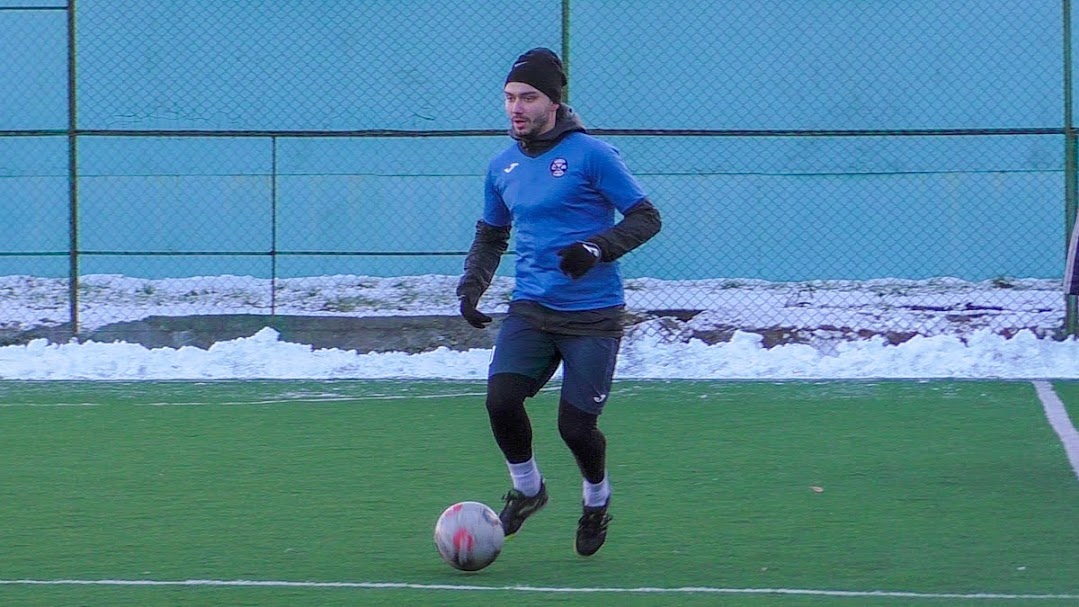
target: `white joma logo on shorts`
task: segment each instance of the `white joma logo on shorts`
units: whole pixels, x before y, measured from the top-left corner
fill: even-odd
[[[599,403],[601,403],[606,399],[607,395],[605,394],[600,394],[600,395],[593,397],[594,402]]]

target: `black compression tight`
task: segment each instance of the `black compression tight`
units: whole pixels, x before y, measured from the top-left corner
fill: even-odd
[[[535,393],[535,380],[526,376],[509,373],[501,373],[489,378],[486,405],[493,434],[507,461],[511,463],[522,463],[532,458],[532,427],[524,405],[524,400]],[[598,416],[581,410],[565,400],[560,400],[558,415],[558,427],[560,435],[573,454],[583,477],[590,482],[598,484],[603,480],[605,473],[606,439],[597,426]]]
[[[523,375],[507,373],[499,373],[488,379],[486,406],[492,431],[497,443],[508,462],[516,464],[525,462],[532,458],[532,428],[524,406],[525,399],[534,393],[535,380]]]
[[[584,411],[564,400],[559,400],[558,427],[561,437],[573,454],[583,477],[589,482],[595,484],[601,483],[605,475],[606,438],[597,426],[598,416]]]

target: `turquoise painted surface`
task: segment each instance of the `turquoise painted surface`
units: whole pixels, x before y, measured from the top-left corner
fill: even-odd
[[[54,0],[3,0],[0,4],[0,9],[15,8],[13,9],[48,8],[67,7],[68,3],[62,0],[58,1]]]
[[[610,128],[774,129],[1059,128],[1062,123],[1059,1],[923,0],[902,3],[796,0],[780,3],[575,0],[571,20],[571,98],[588,126]],[[789,281],[815,278],[1061,276],[1063,254],[1063,139],[1059,136],[973,137],[611,138],[663,212],[666,228],[656,240],[624,260],[626,275],[671,278],[739,277]],[[410,2],[226,3],[162,0],[131,5],[85,0],[78,4],[79,126],[85,129],[236,130],[503,129],[499,88],[513,56],[534,45],[560,46],[559,2],[447,4],[433,0]],[[279,275],[459,273],[482,202],[482,176],[490,156],[511,141],[505,137],[426,137],[422,138],[84,137],[79,139],[79,243],[85,251],[127,251],[129,257],[82,255],[81,271],[155,277],[227,273],[269,276],[274,248]],[[69,231],[66,137],[0,137],[0,272],[65,276],[65,259],[28,254],[64,252]],[[0,77],[0,108],[0,129],[61,129],[66,126],[66,24],[64,11],[0,11]],[[147,252],[238,254],[152,257]]]
[[[67,137],[26,137],[22,138],[0,138],[0,226],[0,251],[16,253],[32,253],[42,249],[57,250],[67,247],[69,219],[67,161]]]
[[[31,129],[66,129],[68,122],[66,13],[61,11],[29,10],[0,10],[0,97],[0,130]]]
[[[572,101],[588,109],[594,126],[627,128],[826,129],[982,128],[1060,126],[1062,118],[1062,9],[1060,0],[909,0],[905,1],[827,0],[656,2],[647,0],[574,0],[573,9]]]
[[[316,2],[205,2],[193,0],[151,0],[134,4],[103,0],[82,0],[78,3],[81,111],[79,123],[84,128],[302,130],[405,129],[465,129],[500,124],[500,84],[513,57],[529,46],[560,44],[561,0],[450,2],[442,0],[373,1],[323,0]]]

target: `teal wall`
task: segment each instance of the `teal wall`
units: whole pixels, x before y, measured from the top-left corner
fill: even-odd
[[[1062,12],[1059,0],[913,0],[897,2],[819,0],[687,2],[573,0],[569,34],[572,103],[593,129],[1062,129]],[[626,275],[671,278],[741,277],[774,280],[951,276],[977,280],[1000,276],[1057,277],[1062,274],[1064,227],[1063,137],[1057,134],[947,137],[610,137],[664,214],[662,236],[625,260]],[[83,130],[200,131],[502,130],[500,86],[513,57],[531,46],[562,47],[561,2],[313,1],[287,3],[81,0],[76,4],[78,127]],[[125,256],[81,255],[80,272],[156,277],[213,274],[270,275],[269,249],[276,246],[278,275],[458,273],[481,207],[482,175],[489,157],[511,141],[505,136],[354,137],[124,136],[79,136],[79,229],[81,250],[134,252]],[[66,10],[0,10],[0,132],[0,257],[0,274],[66,275],[67,260],[59,256],[69,245]],[[0,7],[51,7],[53,3],[0,0]],[[147,251],[200,252],[207,255],[149,257]]]

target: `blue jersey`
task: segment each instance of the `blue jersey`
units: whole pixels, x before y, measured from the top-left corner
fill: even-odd
[[[601,262],[575,281],[560,271],[557,250],[610,229],[615,223],[615,209],[623,214],[647,196],[626,167],[617,150],[605,142],[582,132],[571,132],[551,149],[534,158],[523,153],[516,144],[496,156],[489,165],[486,180],[483,220],[490,225],[501,227],[512,225],[516,235],[516,283],[513,299],[533,301],[556,310],[573,311],[595,309],[624,304],[622,280],[617,262]]]

